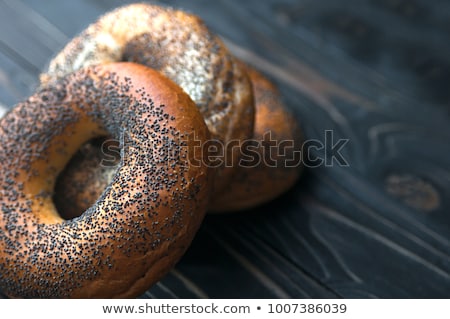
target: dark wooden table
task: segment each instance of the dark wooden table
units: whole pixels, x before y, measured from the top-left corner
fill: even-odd
[[[162,3],[186,9],[202,17],[210,27],[224,38],[234,53],[266,74],[278,84],[287,104],[301,121],[307,139],[323,141],[327,130],[332,130],[334,140],[349,139],[342,151],[349,166],[332,165],[306,169],[299,183],[288,193],[271,203],[241,214],[222,216],[208,216],[190,249],[175,269],[142,297],[161,298],[281,298],[286,297],[343,298],[450,298],[450,0],[258,0],[176,1]],[[1,0],[0,5],[0,103],[9,107],[32,93],[37,83],[39,73],[52,56],[70,39],[101,13],[130,1],[108,0]],[[326,156],[325,150],[317,150],[316,156]]]

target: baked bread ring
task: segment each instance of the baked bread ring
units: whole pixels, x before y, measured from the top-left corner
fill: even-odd
[[[265,203],[277,197],[292,187],[301,174],[300,155],[302,136],[299,125],[294,116],[287,110],[277,89],[267,78],[252,68],[243,64],[242,68],[246,70],[251,80],[252,84],[256,112],[254,130],[252,138],[241,142],[240,152],[245,155],[240,157],[245,161],[234,167],[235,172],[232,179],[221,192],[213,192],[209,208],[210,212],[219,213],[243,210]],[[65,213],[67,218],[72,218],[78,215],[92,205],[111,181],[111,177],[116,168],[115,166],[105,167],[102,162],[108,154],[108,148],[100,141],[95,144],[87,144],[74,156],[58,179],[54,199],[60,211]]]
[[[242,144],[250,139],[261,144],[268,131],[278,145],[287,146],[281,142],[292,141],[292,147],[285,149],[272,149],[271,160],[276,164],[268,165],[262,161],[253,168],[239,167],[242,150],[236,147],[227,147],[226,160],[233,159],[230,166],[216,168],[211,210],[220,212],[240,210],[269,201],[285,191],[298,179],[300,170],[296,167],[285,167],[286,159],[292,159],[292,154],[276,155],[277,151],[287,151],[300,150],[301,133],[298,124],[282,103],[276,88],[264,77],[231,56],[220,40],[209,32],[198,18],[180,11],[143,4],[136,4],[123,7],[106,14],[72,41],[51,62],[48,71],[40,77],[44,84],[77,68],[91,64],[123,59],[141,63],[160,70],[182,86],[196,101],[214,138],[218,138],[224,146],[230,141]],[[55,202],[67,219],[76,216],[93,204],[109,183],[115,167],[105,167],[101,165],[104,155],[100,149],[87,144],[69,164],[59,179],[55,192]],[[223,86],[223,73],[228,74],[229,81],[239,81]],[[267,152],[263,146],[256,150],[261,160]],[[225,86],[238,88],[224,95]],[[225,103],[229,107],[223,112],[217,106]],[[234,72],[227,73],[231,62]],[[203,65],[210,66],[205,70],[214,70],[206,73]],[[199,77],[198,81],[185,82]],[[220,84],[213,85],[216,80]]]
[[[83,69],[40,90],[25,102],[19,104],[0,121],[0,200],[2,212],[0,216],[0,288],[10,297],[50,298],[63,297],[84,298],[135,297],[161,278],[177,261],[188,247],[204,216],[211,186],[209,169],[201,156],[193,151],[186,134],[195,134],[196,139],[203,141],[209,138],[209,132],[193,101],[174,83],[159,73],[143,66],[131,63],[117,63]],[[71,220],[63,220],[58,214],[51,199],[56,177],[77,149],[90,138],[109,134],[120,140],[123,154],[117,173],[96,203],[80,216]],[[192,161],[201,165],[189,165]]]
[[[41,83],[44,85],[73,71],[86,66],[119,61],[130,61],[146,65],[161,72],[183,88],[197,105],[211,133],[211,138],[219,141],[221,145],[227,145],[231,141],[239,141],[251,137],[253,129],[254,108],[250,82],[246,74],[219,38],[210,32],[199,18],[182,11],[142,3],[124,6],[105,14],[66,45],[64,49],[51,60],[47,71],[41,75]],[[233,169],[222,165],[216,172],[215,190],[220,191],[232,177]],[[233,159],[233,167],[239,160],[239,152],[234,148],[224,148],[222,151],[228,159]]]
[[[282,99],[276,87],[264,76],[252,68],[247,66],[246,71],[251,79],[255,101],[255,108],[256,114],[253,134],[252,138],[241,143],[241,151],[244,155],[237,166],[232,180],[222,192],[214,193],[208,209],[213,212],[227,212],[247,209],[267,202],[279,196],[293,186],[300,176],[300,170],[302,134],[298,122],[282,103]]]

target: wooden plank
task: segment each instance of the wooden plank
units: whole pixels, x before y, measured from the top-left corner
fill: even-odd
[[[34,84],[31,74],[28,74],[24,69],[19,66],[7,56],[3,54],[0,49],[0,101],[1,109],[10,107],[25,97],[29,95]]]

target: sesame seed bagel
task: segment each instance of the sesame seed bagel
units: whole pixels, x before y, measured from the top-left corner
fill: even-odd
[[[220,39],[209,31],[203,22],[196,16],[177,10],[142,3],[124,6],[107,13],[67,44],[65,48],[51,60],[47,71],[40,76],[43,85],[83,67],[117,61],[129,61],[139,63],[158,70],[182,87],[197,105],[211,133],[211,137],[226,146],[229,141],[249,138],[252,134],[254,113],[253,98],[248,77]],[[234,170],[223,166],[217,170],[214,189],[220,191],[232,177]],[[237,149],[225,149],[228,159],[233,159],[235,165],[239,159]]]
[[[116,63],[82,69],[41,89],[26,101],[17,105],[0,120],[0,200],[1,204],[0,225],[0,290],[11,297],[80,298],[135,297],[161,278],[178,260],[188,247],[204,216],[211,186],[208,170],[204,160],[193,151],[186,134],[195,134],[197,140],[204,141],[209,138],[209,133],[201,115],[190,97],[169,79],[146,67],[131,63]],[[52,198],[56,178],[74,153],[90,138],[109,135],[120,141],[122,156],[115,175],[96,202],[80,216],[69,220],[63,219],[56,210]]]

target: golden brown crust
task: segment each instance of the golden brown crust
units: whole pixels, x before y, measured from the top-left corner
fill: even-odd
[[[293,141],[294,145],[290,150],[299,150],[301,135],[298,124],[283,105],[276,89],[268,80],[232,57],[219,39],[210,33],[198,18],[176,10],[143,4],[136,4],[120,8],[105,15],[67,45],[65,49],[52,60],[48,72],[41,77],[44,83],[63,75],[78,67],[120,59],[128,60],[150,66],[163,72],[184,88],[195,100],[204,117],[213,138],[219,140],[225,153],[223,157],[229,167],[222,166],[215,169],[213,190],[214,198],[210,208],[215,211],[230,211],[244,209],[271,200],[289,188],[298,179],[299,167],[286,167],[284,160],[293,154],[275,158],[275,168],[261,163],[251,168],[238,167],[241,159],[242,149],[229,146],[251,139],[262,142],[268,131],[278,144],[283,140]],[[109,182],[108,176],[112,176],[115,167],[106,168],[98,166],[104,155],[98,150],[92,153],[77,156],[66,168],[60,179],[55,198],[59,199],[58,207],[72,216],[84,210],[98,197]],[[261,146],[257,151],[262,158],[266,152]]]
[[[249,150],[258,153],[252,158],[262,160],[257,163],[249,158],[250,152],[243,157],[246,161],[240,165],[233,166],[234,172],[233,178],[222,191],[216,191],[212,193],[209,211],[213,213],[239,211],[268,202],[288,190],[299,178],[301,171],[300,155],[302,136],[298,122],[283,104],[279,93],[274,85],[266,78],[252,68],[242,65],[252,80],[256,106],[255,126],[253,136],[250,140],[260,145]],[[91,147],[76,156],[65,169],[59,180],[59,186],[56,191],[56,196],[59,200],[61,211],[70,211],[76,214],[83,211],[93,203],[109,182],[105,177],[109,172],[99,165],[105,155],[100,150]],[[272,139],[272,144],[276,142],[279,148],[272,146],[270,158],[263,158],[268,156],[268,149],[263,146],[268,138]],[[241,148],[239,152],[246,152]]]
[[[298,180],[301,170],[299,153],[293,153],[301,150],[302,137],[299,125],[293,115],[286,109],[276,88],[268,79],[250,67],[245,68],[252,81],[256,112],[254,131],[251,142],[243,146],[253,145],[246,149],[248,154],[242,158],[246,160],[235,167],[235,174],[232,180],[222,192],[213,194],[209,209],[213,212],[228,212],[241,210],[265,203],[275,198],[286,191]],[[241,147],[241,152],[246,152]]]
[[[197,105],[211,133],[211,137],[224,145],[234,140],[242,140],[250,137],[253,130],[254,107],[250,81],[219,38],[210,32],[198,17],[178,10],[140,3],[125,6],[105,14],[69,43],[50,63],[47,71],[40,76],[43,85],[82,67],[117,61],[129,61],[143,64],[160,71],[183,88]],[[223,166],[218,169],[214,190],[221,191],[232,177],[233,169]],[[235,165],[239,159],[236,152],[232,155],[232,150],[226,149],[228,159],[233,158]]]
[[[3,292],[12,297],[63,297],[84,298],[135,297],[158,280],[176,263],[190,243],[203,218],[209,196],[210,182],[208,168],[204,165],[188,165],[192,162],[203,163],[192,150],[187,134],[196,134],[196,138],[203,141],[209,137],[209,133],[200,114],[191,99],[174,83],[151,69],[133,63],[121,63],[88,68],[73,74],[42,89],[23,103],[19,104],[0,121],[0,192],[2,211],[0,218],[0,286]],[[109,134],[120,140],[124,155],[112,182],[94,205],[76,219],[64,220],[57,214],[51,199],[56,176],[79,147],[90,138]]]

